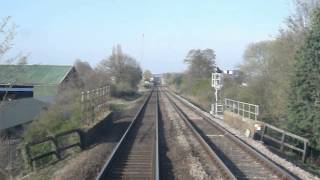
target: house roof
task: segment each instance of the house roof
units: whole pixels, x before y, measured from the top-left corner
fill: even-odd
[[[45,65],[0,65],[0,84],[5,85],[9,84],[14,85],[57,85],[61,83],[72,69],[74,67],[70,66]]]
[[[0,130],[5,129],[29,122],[35,119],[40,113],[44,108],[48,106],[48,104],[40,100],[33,98],[22,98],[24,99],[20,99],[9,101],[3,101],[0,105]]]

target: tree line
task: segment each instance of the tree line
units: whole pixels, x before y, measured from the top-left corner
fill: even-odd
[[[302,1],[298,0],[295,3],[296,11],[286,19],[284,28],[280,29],[278,34],[273,39],[252,43],[248,45],[243,55],[243,61],[236,67],[241,73],[236,77],[225,77],[221,96],[226,97],[259,105],[261,113],[259,119],[277,126],[309,139],[311,147],[315,150],[320,150],[320,59],[320,0],[314,0]],[[182,73],[169,73],[165,75],[167,82],[171,87],[184,94],[206,109],[209,109],[213,94],[210,85],[210,74],[214,71],[215,61],[214,51],[198,50],[191,50],[184,61],[188,64],[187,70]]]
[[[118,45],[113,48],[112,53],[110,56],[100,61],[95,68],[92,68],[89,63],[83,60],[77,59],[74,65],[81,79],[84,83],[85,87],[83,88],[89,89],[94,87],[101,86],[107,84],[112,84],[112,90],[113,95],[119,96],[124,95],[129,95],[136,92],[139,84],[142,79],[142,69],[138,61],[129,55],[123,52],[121,47],[122,46]]]
[[[216,55],[214,49],[191,49],[188,53],[183,61],[187,66],[187,71],[180,73],[168,73],[164,74],[165,81],[171,88],[180,93],[188,97],[192,100],[200,105],[204,108],[208,110],[212,101],[211,73],[215,71],[216,67]]]
[[[78,59],[75,61],[74,65],[79,74],[80,79],[83,81],[83,89],[91,89],[102,84],[113,83],[116,89],[120,90],[124,92],[135,91],[137,88],[137,86],[142,78],[142,70],[138,61],[129,55],[123,52],[120,45],[116,45],[118,46],[113,47],[112,54],[104,59],[101,60],[95,68],[92,68],[89,63],[84,60]],[[9,16],[4,18],[0,24],[0,64],[24,65],[28,63],[29,54],[18,53],[18,54],[13,56],[9,54],[10,50],[14,47],[14,40],[16,35],[16,31],[17,25],[13,22],[12,17]]]
[[[76,128],[79,128],[85,125],[82,116],[82,106],[80,102],[81,92],[98,88],[108,84],[111,88],[111,96],[119,98],[125,98],[130,97],[136,94],[138,89],[138,86],[142,78],[142,71],[138,62],[131,56],[123,52],[120,45],[114,47],[111,55],[101,60],[94,69],[87,61],[78,59],[75,61],[74,66],[78,74],[78,77],[81,83],[75,83],[72,81],[68,82],[54,99],[54,103],[51,104],[48,109],[44,111],[33,121],[28,125],[24,135],[24,140],[29,141],[49,135]]]
[[[320,40],[320,15],[320,1],[296,1],[296,12],[286,20],[286,28],[280,30],[278,35],[273,39],[250,44],[245,51],[243,57],[243,61],[239,66],[239,70],[245,74],[241,82],[246,82],[246,86],[232,80],[226,78],[224,90],[224,95],[233,98],[261,105],[261,114],[260,119],[264,121],[281,127],[301,136],[308,138],[313,148],[320,150],[320,121],[318,101],[320,96],[320,75],[320,61],[319,57],[320,48],[319,44]]]
[[[103,59],[93,68],[87,61],[79,59],[75,61],[74,66],[79,76],[77,76],[81,83],[69,81],[61,87],[59,92],[55,98],[53,103],[44,111],[39,115],[37,119],[30,124],[27,128],[24,136],[27,141],[37,137],[41,137],[61,131],[81,126],[81,106],[79,102],[80,92],[95,89],[107,85],[111,85],[111,95],[119,97],[127,96],[131,96],[137,93],[138,86],[142,78],[142,70],[137,60],[131,56],[123,52],[121,46],[119,45],[113,47],[111,55]],[[16,34],[16,26],[11,17],[7,16],[0,23],[0,64],[21,65],[28,64],[28,56],[21,53],[15,56],[9,53],[13,47]],[[5,104],[3,102],[7,100],[5,98],[0,100],[0,107]],[[13,85],[15,77],[8,77],[13,80]]]

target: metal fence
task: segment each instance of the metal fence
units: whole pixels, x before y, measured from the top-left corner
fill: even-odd
[[[284,149],[287,148],[297,152],[301,153],[303,162],[305,161],[307,154],[307,150],[309,142],[308,139],[301,137],[286,131],[273,126],[265,123],[263,126],[261,134],[261,141],[269,140],[279,145],[280,152],[284,152]]]
[[[254,104],[251,104],[234,100],[225,98],[224,101],[225,110],[228,110],[241,116],[247,118],[255,120],[257,120],[257,116],[259,115],[259,106]]]
[[[224,110],[223,105],[223,104],[215,104],[211,104],[211,109],[210,113],[216,115],[223,115]],[[216,105],[217,105],[217,109],[216,106]]]

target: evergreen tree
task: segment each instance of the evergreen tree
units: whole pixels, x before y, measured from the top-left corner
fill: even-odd
[[[305,137],[309,138],[313,147],[320,149],[320,104],[317,103],[320,102],[320,9],[316,9],[313,17],[311,27],[305,40],[304,44],[299,52],[297,53],[295,65],[295,71],[291,83],[290,96],[288,108],[288,127],[292,132],[297,133]]]

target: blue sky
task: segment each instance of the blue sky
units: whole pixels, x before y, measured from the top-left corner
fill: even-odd
[[[124,51],[136,58],[144,69],[149,69],[155,73],[184,71],[185,67],[183,60],[189,50],[195,48],[213,48],[216,52],[218,65],[225,69],[231,69],[241,62],[244,49],[249,43],[272,38],[278,33],[278,29],[284,26],[284,20],[292,12],[292,0],[286,0],[206,0],[201,1],[193,0],[160,0],[156,1],[148,0],[90,0],[70,0],[66,1],[60,0],[49,1],[31,0],[15,0],[5,1],[0,2],[0,18],[10,15],[18,26],[14,49],[11,54],[22,52],[26,54],[30,52],[29,63],[34,64],[73,64],[74,60],[78,58],[88,61],[93,67],[102,59],[111,54],[112,47],[120,43]]]

